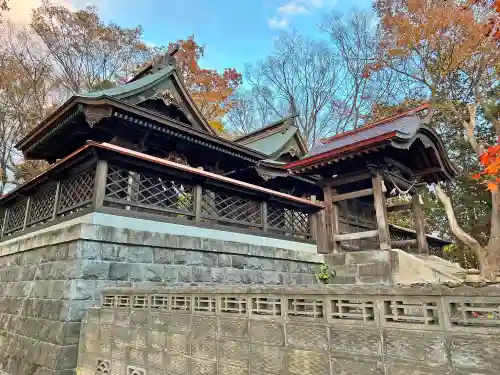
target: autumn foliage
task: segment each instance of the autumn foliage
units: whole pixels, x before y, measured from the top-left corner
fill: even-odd
[[[480,172],[472,176],[472,178],[477,179],[481,179],[487,186],[488,190],[497,191],[500,183],[500,138],[495,145],[488,147],[484,153],[480,155],[479,159],[480,163],[483,168]]]
[[[208,69],[200,67],[199,62],[204,55],[204,46],[198,44],[193,35],[188,38],[169,44],[168,48],[169,52],[175,48],[179,48],[179,50],[175,55],[178,68],[184,80],[185,84],[197,106],[213,128],[218,131],[222,131],[222,119],[237,103],[232,97],[235,91],[242,82],[242,76],[233,68],[227,68],[221,73],[213,69]]]

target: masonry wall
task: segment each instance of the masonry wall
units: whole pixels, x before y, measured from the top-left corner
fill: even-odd
[[[500,373],[500,313],[500,287],[496,285],[477,288],[465,286],[450,288],[444,286],[422,287],[338,286],[322,287],[200,287],[148,290],[115,289],[104,293],[102,307],[89,309],[82,331],[78,361],[79,374],[146,375],[174,374],[179,375],[246,375],[250,374],[303,375],[491,375]]]
[[[81,321],[86,310],[94,305],[99,305],[102,290],[113,287],[150,288],[191,283],[249,284],[282,284],[315,283],[314,274],[321,259],[318,255],[262,246],[258,246],[220,240],[207,240],[177,235],[162,234],[84,224],[79,224],[12,241],[8,245],[0,246],[0,369],[10,374],[30,375],[73,374],[76,364]]]

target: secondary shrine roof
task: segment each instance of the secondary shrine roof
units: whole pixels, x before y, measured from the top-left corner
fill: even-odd
[[[289,153],[300,158],[304,156],[307,152],[307,147],[300,133],[299,129],[294,122],[297,115],[291,115],[273,123],[265,126],[235,139],[234,142],[262,153],[273,159],[277,158],[282,154]]]
[[[327,166],[333,163],[343,164],[342,161],[349,162],[354,158],[363,158],[367,160],[380,160],[380,153],[395,155],[411,168],[417,172],[425,170],[424,180],[430,182],[454,178],[457,173],[447,155],[442,141],[434,130],[422,123],[416,113],[428,108],[426,104],[409,111],[374,122],[354,130],[339,134],[335,136],[321,140],[305,157],[300,160],[287,164],[287,168],[299,173]]]

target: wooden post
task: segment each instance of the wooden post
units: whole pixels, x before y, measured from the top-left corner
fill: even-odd
[[[311,237],[312,239],[317,241],[318,235],[318,213],[312,213],[307,216],[309,216],[309,220]],[[313,194],[310,198],[312,202],[316,202],[316,196]]]
[[[328,244],[327,237],[327,233],[325,221],[325,210],[322,210],[316,213],[317,220],[316,235],[317,252],[321,254],[326,254],[330,253],[330,248]]]
[[[55,193],[53,210],[52,215],[52,219],[56,219],[58,207],[60,194],[61,188],[61,182],[62,181],[58,180],[56,185],[56,189]]]
[[[1,236],[3,239],[5,230],[8,220],[8,217],[10,209],[6,207],[3,220],[2,230],[1,232]]]
[[[333,202],[333,197],[337,192],[329,186],[325,186],[323,190],[324,192],[325,211],[326,231],[326,244],[328,249],[333,252],[336,253],[340,251],[340,247],[338,243],[334,240],[335,236],[339,234],[339,220],[338,205]]]
[[[197,184],[194,188],[194,203],[195,217],[195,221],[200,222],[201,220],[202,197],[202,186]]]
[[[106,191],[107,178],[108,172],[108,168],[107,161],[103,160],[99,160],[97,163],[95,177],[95,182],[93,200],[93,204],[94,210],[98,210],[98,209],[102,208]]]
[[[387,210],[385,198],[385,194],[382,187],[382,176],[378,173],[372,177],[373,190],[374,202],[377,224],[379,241],[380,245],[380,249],[387,250],[391,249],[390,242],[390,237],[388,224],[387,217]]]
[[[27,226],[27,224],[29,217],[29,213],[31,202],[31,197],[28,197],[27,200],[26,204],[25,213],[23,224],[23,230],[25,230]]]
[[[424,215],[421,203],[420,203],[418,194],[414,194],[412,197],[412,209],[415,221],[415,227],[417,239],[418,252],[422,254],[428,254],[429,250],[426,236]]]
[[[261,219],[262,231],[267,232],[268,230],[268,214],[267,203],[266,201],[262,201],[261,204]]]

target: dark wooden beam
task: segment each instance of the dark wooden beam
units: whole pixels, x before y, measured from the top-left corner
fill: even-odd
[[[336,178],[328,178],[324,179],[321,181],[321,185],[325,186],[336,187],[356,182],[365,180],[369,180],[371,177],[370,173],[364,172],[360,173],[358,173],[347,175],[340,176]]]
[[[341,234],[337,235],[334,237],[334,241],[359,240],[358,239],[370,238],[377,237],[379,233],[378,230],[371,230],[367,231],[360,232]]]
[[[374,189],[370,188],[369,189],[365,189],[348,193],[333,196],[333,202],[340,202],[340,201],[352,199],[365,196],[371,195],[373,194],[373,190]]]
[[[408,239],[410,240],[406,240],[392,241],[391,244],[393,248],[397,248],[399,246],[404,246],[413,245],[417,243],[417,240],[415,239]]]
[[[385,194],[382,188],[382,177],[379,173],[372,177],[374,201],[378,231],[379,242],[380,244],[380,249],[385,250],[390,250],[390,239],[385,198]]]
[[[429,254],[429,249],[426,236],[425,229],[425,221],[422,206],[419,200],[419,196],[416,194],[412,196],[412,208],[415,220],[415,231],[416,229],[417,242],[419,253],[425,254]]]
[[[331,249],[334,253],[339,252],[339,247],[337,243],[333,240],[335,235],[337,235],[339,231],[339,218],[338,205],[333,202],[333,197],[337,194],[335,190],[328,186],[324,188],[324,197],[325,211],[326,233],[326,243],[329,250]]]
[[[384,160],[388,165],[395,167],[406,174],[409,177],[413,176],[415,174],[413,170],[400,162],[388,157],[385,157]]]
[[[429,168],[416,172],[415,175],[417,177],[421,177],[426,175],[435,173],[442,172],[442,169],[439,167],[431,167],[433,168]]]

